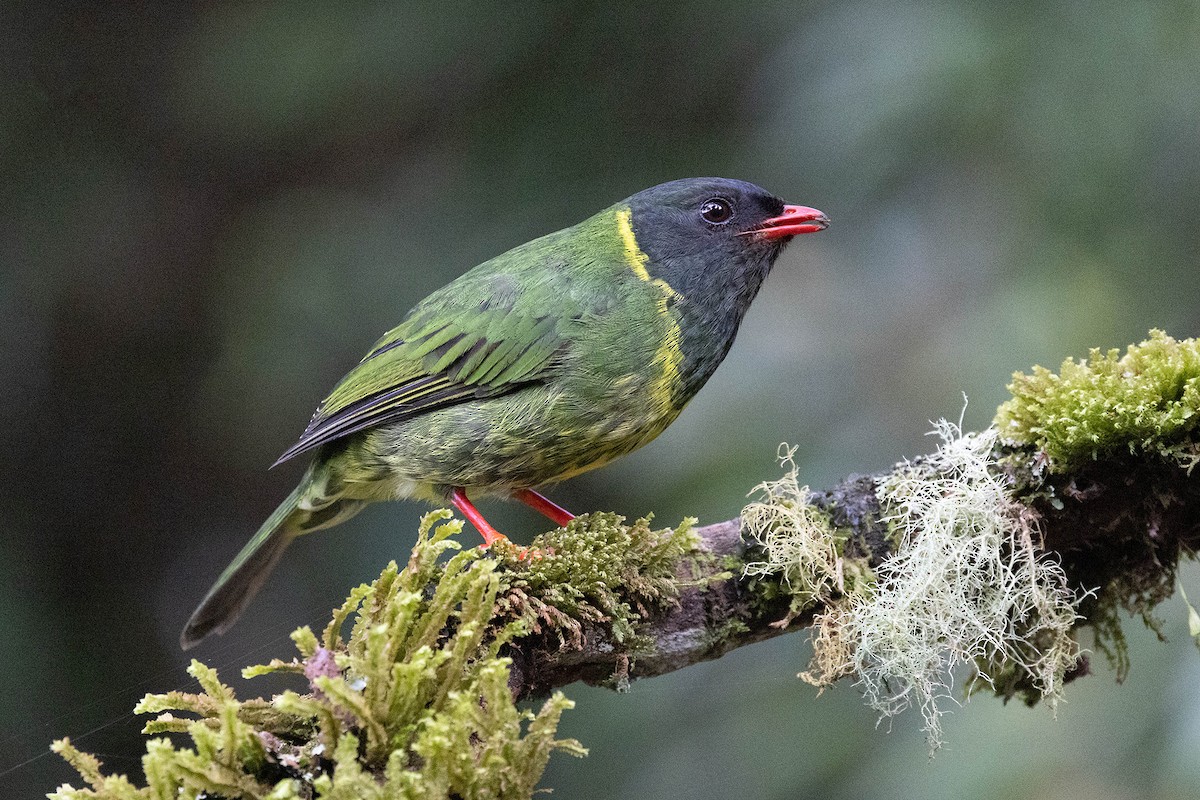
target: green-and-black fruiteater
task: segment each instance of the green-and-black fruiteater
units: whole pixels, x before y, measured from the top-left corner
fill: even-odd
[[[185,649],[233,624],[295,536],[343,522],[370,501],[416,498],[455,506],[489,542],[501,537],[468,499],[493,494],[517,498],[561,525],[573,517],[534,489],[597,468],[651,441],[671,423],[724,359],[747,309],[781,251],[794,235],[824,230],[829,220],[815,209],[787,204],[755,185],[729,179],[699,178],[669,182],[640,192],[567,229],[538,238],[483,263],[421,301],[347,374],[320,406],[300,439],[279,461],[310,452],[314,458],[300,482],[223,573],[187,623],[180,640]]]

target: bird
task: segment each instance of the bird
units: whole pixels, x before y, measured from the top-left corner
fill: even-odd
[[[373,501],[412,499],[451,504],[480,532],[486,546],[504,538],[477,509],[472,500],[489,495],[517,499],[562,527],[574,517],[537,490],[604,465],[650,442],[672,423],[725,358],[747,310],[784,247],[794,236],[825,230],[829,217],[812,207],[788,204],[753,183],[723,178],[689,178],[664,183],[636,193],[573,226],[539,237],[478,265],[418,302],[329,393],[300,437],[275,464],[306,454],[312,458],[299,483],[221,574],[185,625],[179,642],[186,651],[211,634],[225,632],[243,612],[295,537],[342,523]]]

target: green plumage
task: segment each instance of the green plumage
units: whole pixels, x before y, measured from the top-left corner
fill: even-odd
[[[234,560],[193,615],[180,639],[185,648],[232,624],[296,535],[342,522],[368,501],[410,498],[444,503],[455,488],[471,496],[505,495],[563,479],[608,462],[648,442],[669,425],[724,357],[745,311],[788,236],[744,235],[783,208],[782,202],[750,184],[719,179],[694,179],[656,186],[567,229],[536,239],[478,266],[418,303],[397,327],[386,333],[328,395],[300,439],[279,461],[310,451],[315,459],[300,484]],[[698,208],[713,197],[734,205],[740,217],[715,226],[698,216]]]

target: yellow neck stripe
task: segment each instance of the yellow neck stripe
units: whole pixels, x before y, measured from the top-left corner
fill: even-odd
[[[648,256],[639,247],[632,227],[631,212],[630,208],[623,208],[618,210],[616,214],[618,229],[624,249],[625,259],[630,268],[639,279],[657,286],[665,297],[678,300],[683,298],[663,279],[652,279],[646,267]]]
[[[625,259],[631,271],[641,280],[660,290],[655,302],[656,310],[666,326],[662,341],[655,354],[654,363],[661,369],[660,378],[651,387],[651,399],[661,412],[673,418],[678,411],[673,404],[674,389],[680,378],[680,367],[683,355],[681,349],[681,331],[677,320],[669,308],[669,302],[684,300],[665,280],[651,277],[647,269],[648,257],[638,244],[632,226],[630,208],[620,208],[616,213],[617,228],[623,245]]]

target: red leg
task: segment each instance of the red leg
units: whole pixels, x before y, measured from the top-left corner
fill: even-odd
[[[469,500],[464,489],[457,487],[452,489],[449,498],[451,504],[463,514],[479,532],[483,539],[485,546],[489,546],[498,540],[507,539],[505,535],[496,530],[483,516]]]
[[[514,491],[513,497],[548,518],[560,527],[567,525],[575,516],[536,491],[528,489]]]

